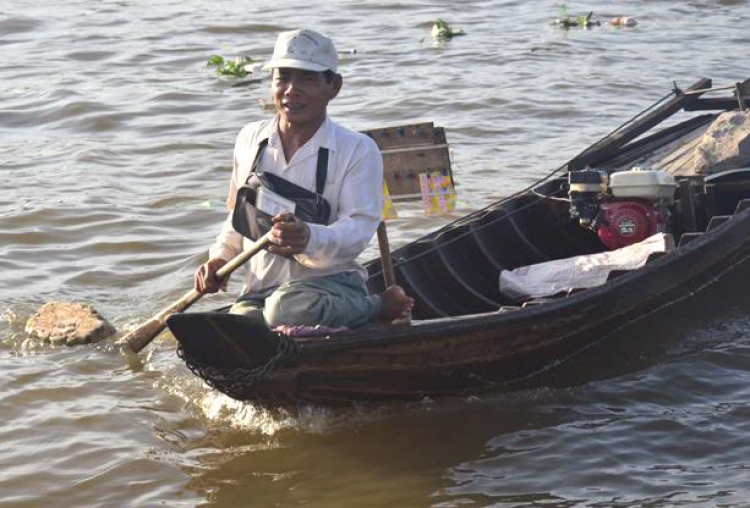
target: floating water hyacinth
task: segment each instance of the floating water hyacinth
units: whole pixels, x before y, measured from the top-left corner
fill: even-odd
[[[597,20],[592,20],[593,11],[590,11],[587,16],[580,15],[576,17],[571,17],[568,11],[567,5],[561,3],[560,10],[563,16],[562,18],[556,19],[554,23],[565,29],[574,28],[574,27],[589,28],[593,26],[600,26],[601,22]]]
[[[431,37],[434,39],[450,39],[456,36],[466,35],[464,31],[459,29],[453,29],[448,23],[441,19],[438,19],[433,22],[431,33]]]
[[[225,60],[221,55],[214,55],[208,60],[207,65],[215,67],[215,71],[217,75],[238,78],[245,78],[248,74],[252,74],[254,61],[251,57],[241,56],[236,57],[234,61]]]

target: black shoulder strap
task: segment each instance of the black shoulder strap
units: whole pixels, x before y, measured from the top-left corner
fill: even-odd
[[[329,150],[320,146],[318,154],[316,178],[316,190],[317,194],[322,195],[325,187],[327,176],[328,166]]]
[[[328,168],[329,150],[326,148],[320,146],[318,154],[316,174],[316,190],[317,194],[322,195],[325,188],[327,177]],[[258,146],[255,157],[251,166],[250,173],[248,177],[248,182],[251,175],[257,171],[257,167],[261,156],[268,143],[268,138],[261,140]]]
[[[256,172],[259,161],[262,154],[268,143],[268,138],[262,140],[258,145],[255,157],[251,166],[250,173],[248,177],[248,182],[252,173]]]

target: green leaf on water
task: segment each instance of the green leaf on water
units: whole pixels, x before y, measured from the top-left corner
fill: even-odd
[[[243,78],[252,73],[247,68],[247,66],[255,61],[251,58],[246,56],[238,56],[233,61],[225,59],[219,55],[214,55],[209,58],[207,65],[215,67],[216,75],[239,78]]]
[[[585,28],[589,28],[595,26],[601,26],[601,22],[597,20],[592,20],[593,11],[591,11],[586,15],[579,15],[571,18],[566,4],[561,4],[559,7],[563,17],[555,20],[553,23],[565,29],[568,29],[576,27]]]
[[[449,39],[453,37],[458,36],[465,35],[465,31],[458,29],[453,29],[448,23],[441,19],[438,19],[433,22],[431,33],[432,38],[437,39]]]
[[[218,66],[223,64],[224,63],[224,59],[222,56],[218,55],[214,55],[208,60],[207,65],[210,66]]]

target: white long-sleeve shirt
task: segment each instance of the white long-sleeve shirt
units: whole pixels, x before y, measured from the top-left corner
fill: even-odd
[[[208,254],[212,258],[230,259],[251,245],[251,241],[241,236],[231,225],[237,190],[247,181],[260,141],[268,138],[268,143],[259,160],[257,171],[269,171],[310,190],[315,190],[318,149],[323,146],[329,150],[328,171],[323,195],[332,208],[329,225],[310,224],[310,240],[304,251],[290,259],[263,251],[253,257],[246,272],[244,292],[257,292],[289,281],[356,270],[366,279],[366,270],[355,260],[371,241],[381,219],[383,168],[382,156],[373,140],[366,136],[344,128],[327,118],[312,138],[296,152],[290,161],[286,161],[279,133],[277,116],[272,119],[248,124],[239,132],[234,149],[234,166],[227,202],[229,214]]]

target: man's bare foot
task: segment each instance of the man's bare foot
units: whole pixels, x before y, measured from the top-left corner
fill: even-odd
[[[414,306],[414,299],[408,296],[401,287],[397,285],[393,285],[380,294],[381,301],[380,320],[391,321],[399,319],[410,320],[411,312]]]

